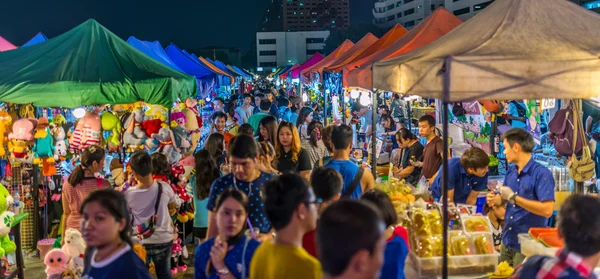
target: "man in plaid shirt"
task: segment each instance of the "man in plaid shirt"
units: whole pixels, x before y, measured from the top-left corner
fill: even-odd
[[[566,200],[561,209],[559,215],[559,234],[564,238],[565,246],[563,250],[558,251],[556,257],[538,256],[531,257],[521,266],[517,268],[511,279],[529,278],[544,279],[562,279],[597,278],[592,272],[593,268],[597,266],[600,261],[600,198],[592,196],[574,195]]]

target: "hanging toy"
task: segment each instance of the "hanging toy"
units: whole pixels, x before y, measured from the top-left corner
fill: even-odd
[[[109,131],[112,133],[106,138],[108,149],[112,151],[116,151],[120,149],[121,141],[120,143],[120,138],[122,127],[119,119],[116,115],[112,113],[107,111],[107,112],[102,113],[101,117],[102,129],[105,131]]]
[[[190,137],[188,133],[184,128],[187,122],[185,114],[181,112],[172,112],[171,117],[173,126],[172,129],[174,137],[175,146],[182,152],[187,152],[192,146],[190,142],[191,141]]]
[[[190,137],[191,144],[191,148],[186,152],[184,154],[185,157],[192,155],[196,150],[198,144],[201,137],[201,132],[200,127],[197,116],[192,109],[184,108],[182,112],[187,120],[183,126]]]
[[[6,153],[5,145],[6,141],[5,133],[7,132],[9,128],[12,123],[12,119],[10,115],[5,111],[1,111],[0,114],[0,157],[5,155]]]
[[[122,127],[126,130],[123,133],[123,146],[126,148],[131,148],[135,149],[140,147],[147,143],[152,145],[152,141],[147,141],[146,133],[142,130],[141,124],[144,119],[142,108],[140,104],[136,103],[131,113],[128,113],[122,116],[121,120],[123,123]]]
[[[8,149],[13,159],[26,159],[29,149],[29,144],[34,138],[33,132],[37,124],[37,120],[33,119],[20,119],[15,121],[13,125],[12,132],[8,134],[9,143],[8,144]]]
[[[32,149],[34,153],[34,164],[41,164],[43,159],[48,159],[49,164],[54,162],[53,154],[54,156],[54,149],[53,140],[50,132],[48,119],[43,117],[38,120],[38,123],[34,137],[34,145]]]
[[[78,153],[83,150],[90,146],[95,145],[100,145],[101,141],[101,122],[99,114],[104,108],[104,106],[101,106],[88,113],[86,113],[84,117],[78,120],[75,128],[69,140],[70,150],[74,153]]]
[[[7,255],[15,251],[16,247],[15,243],[10,240],[9,234],[14,217],[14,213],[8,210],[13,204],[14,200],[7,189],[2,185],[0,185],[0,249],[0,257]]]
[[[182,156],[180,152],[174,144],[174,137],[173,133],[170,129],[165,127],[160,129],[158,134],[153,135],[154,139],[160,142],[160,146],[158,151],[166,156],[169,163],[173,164],[179,161]]]
[[[66,159],[68,148],[68,143],[66,139],[66,134],[65,129],[60,125],[62,124],[54,123],[55,125],[51,132],[54,137],[54,160],[57,161],[63,161]]]

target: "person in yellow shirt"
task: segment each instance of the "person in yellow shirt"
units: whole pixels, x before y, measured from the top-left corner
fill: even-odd
[[[322,275],[320,262],[302,248],[302,240],[305,233],[315,229],[317,218],[317,205],[319,201],[315,196],[307,181],[298,174],[285,174],[269,181],[264,187],[264,203],[266,214],[276,232],[274,239],[265,242],[255,251],[250,267],[250,279],[321,279]]]

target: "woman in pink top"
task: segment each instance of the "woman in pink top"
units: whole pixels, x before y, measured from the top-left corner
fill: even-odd
[[[107,180],[96,178],[94,174],[101,171],[104,165],[105,150],[99,146],[94,145],[85,149],[80,156],[80,165],[77,166],[63,185],[62,196],[63,216],[62,214],[63,233],[70,228],[80,230],[82,217],[79,211],[82,203],[92,191],[103,188],[109,188],[110,184]]]

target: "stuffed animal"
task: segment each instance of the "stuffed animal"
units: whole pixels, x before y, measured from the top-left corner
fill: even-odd
[[[37,120],[33,119],[20,119],[15,121],[13,125],[12,132],[8,134],[8,141],[9,139],[8,148],[9,152],[11,152],[13,158],[18,159],[24,159],[27,157],[29,149],[29,144],[34,138],[33,132],[37,124]]]
[[[62,125],[56,124],[52,130],[52,135],[53,133],[55,143],[54,144],[54,157],[55,161],[64,161],[66,158],[67,154],[68,146],[66,138],[66,134],[65,129],[61,126]]]
[[[178,262],[182,254],[183,250],[183,249],[181,245],[181,239],[179,238],[175,238],[177,239],[173,241],[172,247],[171,264],[171,271],[172,275],[178,274],[177,273],[181,270],[179,270]]]
[[[121,119],[123,123],[123,127],[125,130],[123,133],[123,146],[127,148],[138,148],[145,144],[145,143],[152,144],[151,140],[147,142],[147,138],[145,133],[142,129],[141,124],[144,121],[142,109],[140,105],[137,103],[132,112],[124,115]]]
[[[142,244],[137,243],[135,245],[134,243],[132,250],[133,248],[134,253],[139,256],[144,263],[144,264],[146,263],[147,253],[146,249],[141,245]]]
[[[121,123],[118,117],[114,114],[110,112],[104,112],[101,116],[101,122],[103,131],[110,131],[111,133],[106,139],[109,150],[118,150],[121,144],[120,140],[121,130],[122,130]]]
[[[14,204],[14,200],[7,189],[2,185],[0,183],[0,218],[2,218],[0,224],[0,257],[11,253],[15,251],[16,247],[15,243],[11,241],[9,235],[10,229],[12,224],[14,213],[7,210]]]
[[[113,187],[118,188],[122,187],[124,185],[126,178],[126,174],[124,171],[124,165],[117,158],[113,158],[110,164],[111,179],[110,180],[112,181]]]
[[[84,270],[84,254],[80,254],[80,255],[71,258],[69,261],[67,266],[69,270],[73,273],[74,279],[80,278]]]
[[[65,270],[67,271],[64,271],[61,275],[60,279],[77,279],[80,277],[76,277],[73,271],[69,270]]]
[[[142,128],[145,132],[148,137],[152,137],[153,134],[157,134],[161,127],[162,127],[163,121],[159,119],[150,119],[152,120],[147,120],[142,123]]]
[[[186,123],[186,119],[185,115],[181,112],[175,112],[171,114],[172,120],[171,124],[174,137],[174,145],[178,148],[180,152],[187,152],[192,146],[190,142],[191,141],[189,133],[183,128]]]
[[[1,111],[3,112],[0,112],[0,157],[5,155],[6,153],[6,149],[4,148],[6,140],[5,135],[9,128],[12,124],[12,120],[10,115],[5,111]]]
[[[67,270],[68,257],[63,250],[56,248],[49,251],[46,255],[44,259],[44,263],[46,266],[45,272],[48,277],[55,275],[61,276],[63,272]]]
[[[83,239],[82,235],[78,230],[74,229],[68,229],[65,233],[65,242],[62,248],[69,257],[70,258],[74,258],[80,255],[85,253],[86,244]]]
[[[104,106],[101,106],[88,113],[86,113],[84,117],[78,120],[72,135],[69,140],[70,150],[75,153],[77,153],[85,149],[90,146],[95,145],[101,145],[101,124],[100,113],[104,108]]]
[[[192,155],[196,150],[198,144],[201,137],[201,132],[199,123],[196,115],[193,110],[188,108],[183,108],[182,113],[184,114],[187,121],[184,125],[185,129],[190,136],[190,140],[191,146],[188,151],[184,153],[185,157]]]
[[[169,163],[173,164],[180,160],[182,156],[180,152],[179,152],[174,144],[174,137],[173,133],[170,129],[165,127],[160,129],[158,134],[154,134],[153,137],[156,141],[157,139],[160,143],[159,152],[165,154]]]
[[[54,149],[53,140],[50,132],[48,118],[40,118],[37,125],[36,132],[34,136],[34,145],[32,149],[34,153],[34,164],[42,164],[42,159],[47,158],[49,163],[54,163]]]

